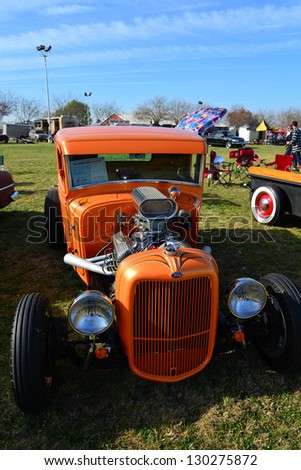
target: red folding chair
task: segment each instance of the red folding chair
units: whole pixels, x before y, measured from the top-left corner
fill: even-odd
[[[206,178],[208,182],[208,187],[212,184],[217,184],[219,183],[226,187],[228,186],[231,180],[231,170],[223,168],[224,160],[221,156],[217,156],[216,152],[212,150],[210,153],[210,160],[209,167],[206,166],[204,172],[204,178]]]
[[[288,155],[276,154],[275,159],[275,161],[269,163],[265,163],[265,165],[266,167],[275,165],[275,169],[283,171],[290,171],[293,163],[293,158],[295,158],[291,155]]]
[[[262,162],[259,156],[255,154],[254,150],[251,148],[243,148],[235,151],[231,151],[229,155],[230,158],[236,158],[236,163],[235,176],[240,178],[241,180],[245,178],[248,174],[250,166],[254,165],[254,162]]]

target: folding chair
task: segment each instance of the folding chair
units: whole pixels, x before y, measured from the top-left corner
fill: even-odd
[[[224,160],[222,156],[217,156],[215,151],[210,151],[210,160],[209,167],[205,167],[204,176],[208,182],[208,187],[212,184],[217,184],[219,183],[226,187],[228,186],[231,180],[231,170],[223,168]]]
[[[288,155],[276,154],[275,159],[275,161],[269,163],[265,163],[265,165],[266,167],[275,165],[275,169],[283,171],[290,171],[293,163],[293,158],[295,158],[291,155]]]
[[[249,171],[249,167],[253,165],[254,163],[252,162],[262,162],[262,160],[255,154],[253,149],[251,148],[245,148],[235,151],[231,151],[229,157],[232,158],[236,158],[236,163],[235,176],[240,178],[242,180],[247,177]]]

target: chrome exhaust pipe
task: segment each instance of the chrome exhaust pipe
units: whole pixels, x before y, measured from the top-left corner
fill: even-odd
[[[109,270],[104,264],[100,265],[95,263],[103,261],[106,257],[105,255],[103,256],[93,258],[89,259],[84,259],[74,255],[70,253],[69,253],[64,256],[64,262],[69,265],[76,267],[92,272],[99,274],[106,275],[114,275],[115,273]],[[91,261],[93,260],[94,262]]]

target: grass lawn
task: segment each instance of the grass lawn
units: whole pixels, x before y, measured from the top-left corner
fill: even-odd
[[[26,416],[19,411],[12,398],[9,365],[9,346],[12,317],[20,297],[27,292],[44,292],[56,309],[66,309],[72,299],[85,287],[71,268],[62,262],[64,251],[49,248],[46,243],[28,243],[32,228],[42,214],[46,192],[56,180],[55,146],[47,143],[28,145],[11,143],[0,145],[0,154],[4,155],[6,168],[11,172],[20,195],[17,201],[0,211],[1,271],[0,336],[0,358],[1,362],[0,393],[1,400],[0,449],[254,449],[301,449],[301,375],[283,376],[269,370],[252,349],[223,355],[215,358],[203,372],[183,382],[172,384],[151,383],[138,378],[127,369],[92,371],[83,377],[67,360],[58,364],[54,401],[48,410],[38,415]],[[250,215],[249,194],[240,180],[234,179],[229,189],[218,185],[210,186],[205,182],[201,227],[202,242],[211,246],[220,270],[221,294],[233,278],[244,276],[256,277],[267,272],[280,272],[289,276],[301,286],[300,260],[301,256],[301,219],[287,215],[278,227],[264,227],[256,223]],[[272,161],[281,148],[271,146],[254,146],[256,153],[267,161]],[[221,148],[214,149],[228,161],[229,150]]]

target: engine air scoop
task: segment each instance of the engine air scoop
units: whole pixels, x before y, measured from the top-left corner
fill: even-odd
[[[132,196],[138,211],[141,216],[146,219],[155,219],[157,218],[164,219],[173,217],[177,212],[178,208],[176,201],[172,198],[168,198],[158,190],[152,187],[137,187],[132,192]]]

